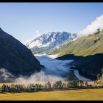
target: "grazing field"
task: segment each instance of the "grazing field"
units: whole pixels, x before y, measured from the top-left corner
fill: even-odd
[[[0,100],[103,100],[103,89],[78,89],[76,90],[71,90],[55,91],[41,92],[25,93],[0,93]]]

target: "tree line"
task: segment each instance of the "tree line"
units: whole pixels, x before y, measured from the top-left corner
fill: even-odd
[[[3,92],[1,93],[6,92],[11,92],[15,93],[24,92],[31,92],[44,91],[59,90],[66,90],[73,89],[88,88],[103,88],[103,83],[99,81],[94,81],[90,82],[78,80],[76,80],[67,82],[58,81],[54,83],[48,82],[44,84],[36,83],[38,84],[30,84],[26,85],[22,84],[10,84],[8,85],[4,83],[0,88],[0,92]]]

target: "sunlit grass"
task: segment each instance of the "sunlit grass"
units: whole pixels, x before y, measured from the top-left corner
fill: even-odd
[[[25,93],[3,93],[5,94],[1,93],[0,94],[0,100],[103,100],[103,89],[79,89],[75,90],[71,90],[55,91],[41,92]]]

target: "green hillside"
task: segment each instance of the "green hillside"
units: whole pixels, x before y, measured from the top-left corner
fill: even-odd
[[[56,50],[51,53],[52,54],[59,54],[57,55],[62,56],[68,54],[73,54],[77,56],[84,56],[93,55],[99,53],[103,53],[103,31],[101,32],[97,34],[97,33],[90,35],[81,37],[74,41],[68,43],[59,49]]]

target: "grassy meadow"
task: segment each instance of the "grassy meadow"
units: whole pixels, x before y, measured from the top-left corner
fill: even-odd
[[[103,89],[99,88],[97,89],[83,89],[71,90],[55,91],[39,92],[23,93],[0,93],[0,100],[103,100]]]

